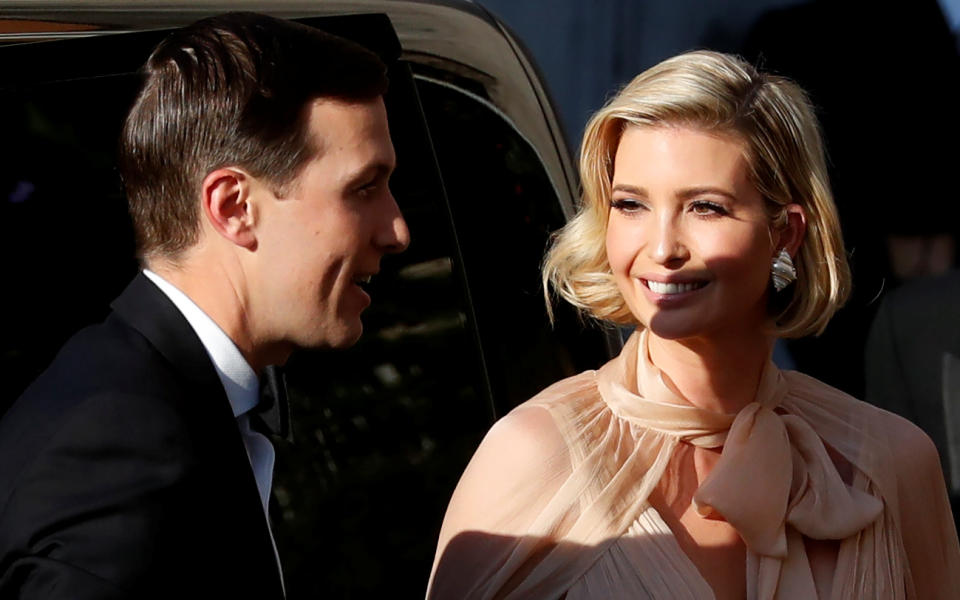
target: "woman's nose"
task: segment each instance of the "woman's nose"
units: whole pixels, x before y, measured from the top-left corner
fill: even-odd
[[[666,265],[685,260],[690,257],[687,248],[683,242],[682,235],[672,216],[664,215],[656,224],[652,233],[655,237],[648,246],[651,258],[658,264]]]

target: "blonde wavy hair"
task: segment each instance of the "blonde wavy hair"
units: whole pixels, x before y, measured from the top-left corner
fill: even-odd
[[[806,233],[794,261],[799,276],[795,284],[769,297],[773,336],[796,337],[821,333],[836,310],[848,299],[851,281],[837,212],[828,181],[823,145],[818,123],[805,92],[789,79],[762,73],[737,57],[709,51],[695,51],[667,59],[637,76],[589,120],[581,145],[580,172],[583,190],[579,211],[572,220],[554,235],[543,265],[544,289],[552,319],[549,294],[550,284],[560,296],[593,318],[624,325],[638,325],[617,288],[606,257],[605,242],[615,153],[625,127],[679,126],[730,136],[744,142],[751,181],[766,201],[772,229],[785,227],[787,221],[786,204],[801,204],[807,219]]]

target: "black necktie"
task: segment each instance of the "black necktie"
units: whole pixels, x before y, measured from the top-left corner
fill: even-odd
[[[276,366],[267,366],[260,378],[260,401],[254,411],[257,418],[265,432],[292,442],[292,438],[286,380],[282,367]]]

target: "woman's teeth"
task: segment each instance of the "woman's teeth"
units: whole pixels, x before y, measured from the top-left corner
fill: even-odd
[[[650,290],[658,294],[670,295],[673,294],[678,294],[694,290],[703,286],[703,282],[675,283],[665,283],[647,280],[646,284]]]

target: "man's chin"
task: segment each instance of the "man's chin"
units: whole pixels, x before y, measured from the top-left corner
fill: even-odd
[[[348,348],[356,344],[359,340],[363,332],[363,324],[358,318],[355,323],[345,324],[343,328],[336,332],[327,342],[326,346],[335,349],[343,349]]]
[[[331,326],[310,329],[301,327],[296,338],[296,347],[305,350],[340,349],[349,348],[357,343],[363,332],[363,325],[358,315],[355,319],[348,320],[344,319],[333,322]]]
[[[356,329],[355,334],[346,339],[342,345],[338,346],[338,348],[345,348],[350,347],[356,344],[360,339],[362,335],[363,331],[362,325]]]

